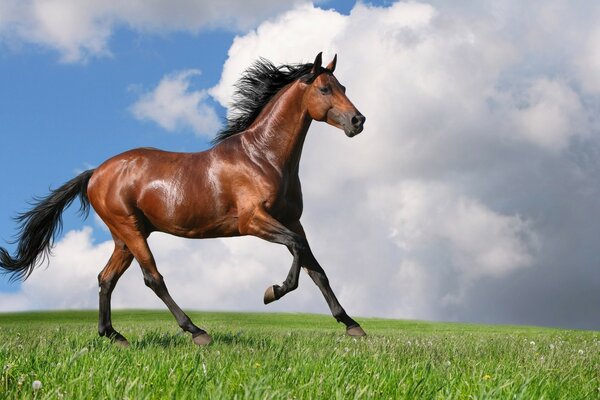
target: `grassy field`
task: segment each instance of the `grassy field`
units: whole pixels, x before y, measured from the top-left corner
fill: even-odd
[[[114,324],[131,342],[131,348],[119,348],[96,336],[96,312],[91,311],[0,314],[0,398],[80,399],[219,399],[223,398],[282,399],[378,398],[399,399],[495,398],[500,399],[600,399],[600,332],[559,330],[541,328],[435,323],[374,319],[359,320],[369,335],[367,339],[356,340],[345,336],[343,328],[327,316],[292,314],[210,313],[190,313],[192,319],[208,330],[215,340],[209,347],[199,348],[193,345],[189,336],[178,333],[175,323],[167,312],[139,311],[116,311],[113,317]],[[33,390],[33,381],[41,381],[41,388]]]

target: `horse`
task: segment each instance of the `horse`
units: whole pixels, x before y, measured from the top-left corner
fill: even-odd
[[[144,282],[166,305],[182,330],[191,334],[193,343],[200,346],[210,344],[212,337],[192,322],[170,295],[147,242],[151,232],[159,231],[186,238],[210,238],[252,235],[267,241],[287,246],[293,257],[289,272],[282,284],[269,286],[264,293],[264,304],[270,304],[298,287],[300,268],[304,268],[322,293],[334,318],[346,326],[346,333],[351,336],[366,336],[361,326],[347,314],[332,290],[327,276],[311,250],[300,219],[304,208],[298,169],[305,137],[313,120],[325,122],[344,131],[349,138],[362,132],[365,119],[345,94],[345,88],[334,75],[338,55],[326,66],[322,67],[322,53],[318,53],[313,63],[276,65],[261,57],[244,72],[236,84],[232,105],[224,127],[218,132],[209,150],[191,153],[170,152],[151,148],[137,148],[112,157],[96,168],[85,171],[42,198],[35,198],[31,210],[17,215],[18,228],[16,253],[14,257],[4,248],[0,248],[0,269],[15,279],[25,280],[39,264],[47,260],[54,242],[62,227],[62,212],[78,197],[80,201],[80,211],[86,218],[91,206],[109,229],[114,241],[114,249],[106,265],[98,275],[99,293],[99,335],[123,346],[129,346],[128,340],[113,327],[111,317],[111,295],[119,279],[135,258],[142,270]]]

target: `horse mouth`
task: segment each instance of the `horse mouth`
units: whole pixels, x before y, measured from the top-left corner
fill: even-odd
[[[363,127],[362,125],[359,127],[353,128],[345,130],[345,133],[347,137],[351,138],[359,134],[363,131]]]

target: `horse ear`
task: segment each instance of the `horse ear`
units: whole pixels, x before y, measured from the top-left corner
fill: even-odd
[[[318,73],[318,72],[322,65],[322,52],[320,52],[316,57],[313,63],[313,66],[311,70],[311,74],[313,74]]]
[[[330,71],[332,74],[335,70],[337,61],[337,54],[336,54],[331,62],[327,65],[326,69]]]

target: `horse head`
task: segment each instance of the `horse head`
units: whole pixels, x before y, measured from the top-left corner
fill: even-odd
[[[326,67],[322,67],[322,53],[319,53],[316,57],[311,70],[301,81],[308,86],[304,95],[304,101],[311,118],[320,121],[324,121],[331,125],[343,130],[348,137],[352,137],[362,132],[366,118],[362,115],[348,98],[345,93],[346,89],[337,79],[333,74],[335,70],[337,59],[337,54],[333,59]]]

